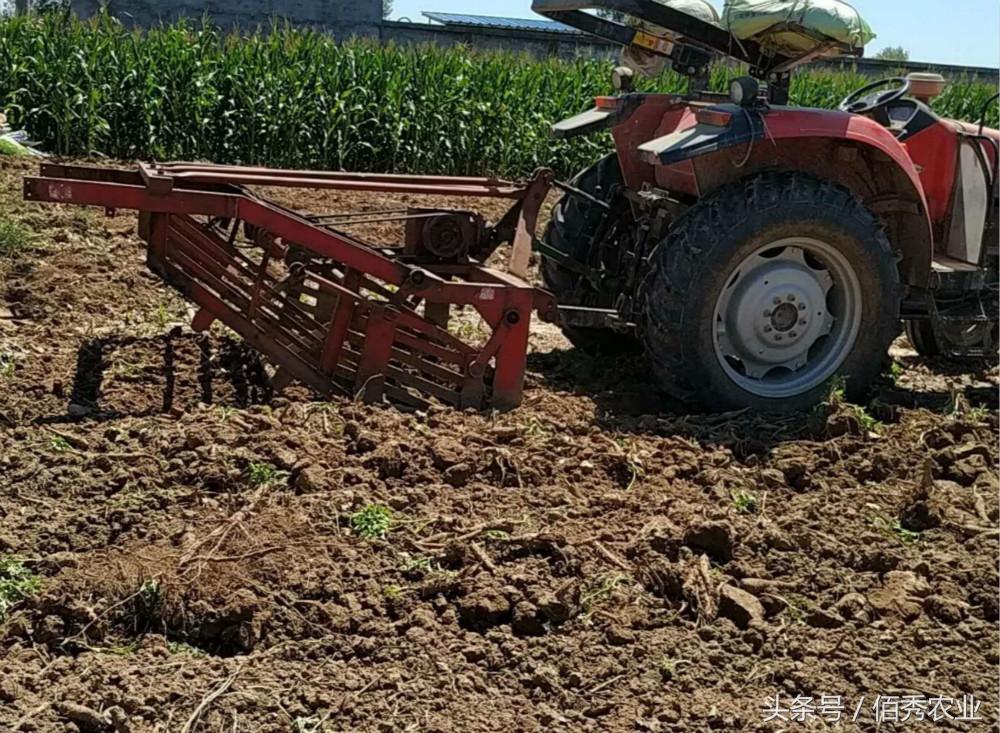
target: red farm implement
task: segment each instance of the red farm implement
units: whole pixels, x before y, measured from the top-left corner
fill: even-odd
[[[457,407],[511,409],[521,401],[529,330],[533,310],[550,322],[558,318],[555,299],[525,281],[538,212],[552,182],[551,173],[542,169],[527,183],[493,179],[310,172],[181,163],[140,167],[132,172],[95,167],[42,164],[40,176],[25,179],[26,200],[138,210],[140,237],[148,244],[148,267],[199,308],[192,325],[201,332],[220,320],[274,364],[273,385],[279,389],[296,380],[324,394],[338,393],[422,407],[429,396]],[[256,186],[442,196],[508,198],[512,209],[492,226],[470,211],[425,209],[311,215],[286,208],[257,193]],[[367,244],[341,230],[353,225],[389,220],[404,223],[406,240],[393,247]],[[471,345],[447,328],[461,306],[472,308],[485,325],[488,338]],[[498,247],[509,243],[511,252],[506,272],[483,264]]]

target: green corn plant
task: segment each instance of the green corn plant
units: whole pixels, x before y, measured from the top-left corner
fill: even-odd
[[[524,55],[431,46],[405,47],[368,40],[336,41],[331,36],[278,24],[259,30],[227,35],[208,25],[184,21],[141,32],[125,27],[106,14],[82,21],[64,13],[0,18],[0,104],[16,127],[24,127],[52,153],[67,155],[101,154],[120,159],[210,159],[218,162],[304,168],[461,175],[523,176],[540,166],[553,167],[561,177],[571,174],[612,149],[607,133],[560,142],[549,137],[550,123],[586,108],[593,97],[609,92],[609,62],[592,59],[537,59]],[[852,72],[805,71],[794,78],[790,95],[795,104],[830,108],[869,80]],[[934,103],[942,115],[975,122],[993,87],[958,79]],[[681,77],[669,71],[657,78],[638,80],[639,91],[677,92],[685,88]],[[720,65],[712,70],[710,86],[722,92],[739,68]],[[998,126],[997,104],[987,112],[987,125]]]

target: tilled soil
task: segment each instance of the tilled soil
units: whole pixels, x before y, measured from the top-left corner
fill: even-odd
[[[900,341],[895,355],[904,370],[877,387],[860,408],[837,403],[793,418],[701,414],[658,397],[640,357],[601,362],[576,353],[549,327],[536,329],[524,406],[512,413],[491,415],[434,408],[415,413],[343,400],[319,401],[299,387],[273,396],[261,360],[229,333],[192,334],[185,304],[146,270],[133,216],[22,204],[19,184],[29,165],[7,162],[0,172],[2,215],[35,233],[30,252],[0,258],[0,465],[0,552],[20,558],[42,578],[39,591],[13,608],[0,629],[0,731],[230,732],[435,731],[875,731],[875,696],[977,697],[980,721],[884,723],[879,730],[996,730],[998,643],[997,369],[964,372],[921,360]],[[839,695],[846,709],[842,723],[765,721],[769,701]],[[328,195],[290,202],[322,212],[359,204],[380,210],[408,201]],[[365,538],[358,529],[363,519],[392,519],[385,537]]]

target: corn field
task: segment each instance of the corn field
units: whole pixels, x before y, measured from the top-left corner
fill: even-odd
[[[537,60],[524,56],[475,53],[467,49],[403,48],[362,41],[340,43],[317,33],[280,28],[243,35],[225,35],[214,29],[181,23],[138,34],[105,17],[81,21],[57,13],[0,20],[0,102],[15,127],[23,127],[49,151],[67,155],[101,155],[122,159],[195,159],[276,166],[425,173],[519,175],[546,164],[564,175],[589,163],[607,149],[608,140],[600,136],[569,142],[551,140],[547,125],[587,107],[592,96],[608,93],[610,64],[591,60]],[[793,103],[828,108],[870,80],[851,73],[801,73],[793,83]],[[973,120],[994,89],[983,84],[952,82],[935,106],[946,116]],[[641,84],[648,91],[680,91],[684,83],[672,73]],[[713,73],[713,87],[721,91],[735,71],[721,67]],[[998,114],[994,105],[988,121],[996,127]]]

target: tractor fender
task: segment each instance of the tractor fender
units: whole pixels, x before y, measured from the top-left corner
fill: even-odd
[[[714,127],[703,125],[674,133],[672,142],[661,138],[646,144],[646,162],[653,162],[649,149],[656,147],[657,178],[668,178],[667,169],[688,160],[693,164],[697,181],[697,195],[704,196],[729,183],[769,168],[804,172],[843,185],[860,198],[871,211],[885,221],[893,248],[901,255],[900,272],[905,283],[925,288],[929,280],[933,253],[934,231],[919,171],[892,133],[874,120],[845,112],[791,108],[772,108],[767,111],[747,110],[730,104],[712,108],[732,112],[731,128]]]

